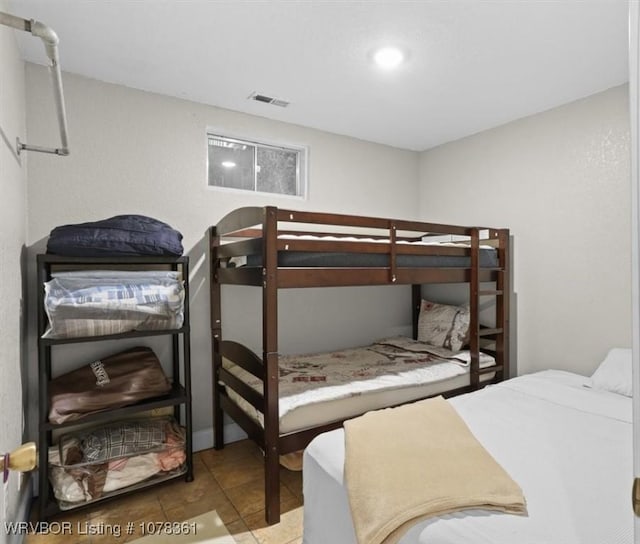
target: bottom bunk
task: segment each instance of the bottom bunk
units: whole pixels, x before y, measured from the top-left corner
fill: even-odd
[[[405,337],[384,338],[368,346],[318,354],[279,356],[279,434],[283,435],[313,428],[359,415],[368,411],[393,406],[439,394],[450,395],[463,391],[471,385],[470,370],[470,354],[469,350],[453,351],[437,347]],[[222,363],[226,370],[261,395],[263,390],[263,381],[227,358]],[[230,398],[254,421],[262,426],[264,419],[261,411],[230,387],[225,389]],[[491,355],[480,353],[481,382],[488,383],[495,378],[495,360]]]
[[[479,364],[473,365],[470,350],[454,351],[404,337],[385,338],[365,347],[303,356],[288,356],[266,355],[267,363],[241,344],[231,341],[216,341],[215,348],[217,362],[214,368],[215,389],[214,408],[215,448],[223,448],[222,413],[228,414],[265,451],[265,503],[268,523],[276,523],[279,519],[279,461],[291,469],[291,456],[283,457],[302,450],[318,434],[341,426],[344,421],[369,411],[399,405],[437,395],[450,396],[460,394],[500,380],[502,376],[502,365],[497,365],[493,355],[478,353]],[[269,376],[268,368],[277,369],[277,380]]]

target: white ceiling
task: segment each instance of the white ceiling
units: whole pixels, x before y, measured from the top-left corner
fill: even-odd
[[[372,1],[58,0],[12,0],[11,13],[50,25],[60,36],[61,69],[97,79],[409,149],[422,150],[622,84],[628,80],[627,53],[627,0]],[[377,46],[394,44],[409,52],[408,61],[395,72],[383,72],[371,63],[371,53]],[[46,61],[40,40],[18,32],[25,59],[45,65]],[[291,101],[288,109],[247,100],[253,91]]]

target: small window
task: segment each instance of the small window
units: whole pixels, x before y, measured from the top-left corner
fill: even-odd
[[[208,185],[256,192],[298,196],[304,196],[304,180],[306,148],[287,147],[229,138],[208,133]]]

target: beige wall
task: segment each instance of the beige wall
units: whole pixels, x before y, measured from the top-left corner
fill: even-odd
[[[171,223],[185,234],[185,247],[192,260],[192,332],[195,428],[201,432],[210,429],[210,364],[207,263],[203,260],[205,229],[237,206],[273,204],[282,207],[409,218],[420,217],[431,221],[511,227],[514,238],[514,287],[517,294],[517,356],[519,373],[554,367],[589,374],[611,345],[630,345],[630,268],[629,141],[627,88],[621,87],[419,154],[83,78],[64,73],[72,154],[67,158],[30,156],[28,241],[31,260],[53,226],[128,213],[147,214]],[[409,331],[409,290],[399,287],[284,291],[280,296],[281,324],[280,349],[283,353],[338,348],[370,341],[378,336]],[[310,185],[307,201],[220,192],[206,188],[206,130],[208,126],[233,135],[310,145]],[[224,335],[260,350],[259,294],[250,288],[227,288],[223,291]],[[58,140],[46,70],[27,64],[28,131],[35,144]],[[69,350],[57,372],[72,368],[96,354],[96,344]],[[99,347],[104,352],[120,349],[120,345]],[[29,341],[33,371],[35,342]]]
[[[590,375],[610,346],[629,346],[631,341],[630,244],[630,179],[628,87],[621,86],[555,109],[423,152],[420,161],[420,212],[422,217],[434,221],[510,227],[514,240],[514,286],[518,300],[517,325],[518,371],[524,373],[546,368],[560,368]]]
[[[16,137],[25,140],[25,84],[24,65],[18,52],[13,30],[0,25],[0,279],[0,299],[2,303],[0,314],[0,452],[11,451],[22,443],[23,434],[21,362],[23,358],[22,339],[22,309],[23,277],[22,252],[26,237],[26,155],[17,156],[16,151]],[[0,494],[0,543],[11,538],[4,532],[4,520],[15,520],[19,514],[20,476],[11,472],[6,503],[4,494]],[[7,6],[5,0],[0,0],[0,10],[5,10]]]
[[[409,218],[418,217],[418,153],[411,152],[101,82],[65,73],[63,77],[68,116],[71,153],[67,158],[30,156],[29,189],[29,242],[32,254],[43,249],[43,240],[56,225],[94,220],[124,213],[146,214],[170,223],[184,234],[185,249],[191,257],[192,340],[195,428],[202,431],[211,425],[210,407],[211,385],[207,262],[203,260],[205,230],[237,206],[268,204],[291,208]],[[287,291],[280,294],[281,329],[279,350],[283,352],[314,351],[367,343],[377,337],[410,330],[410,292],[406,287],[392,287]],[[309,145],[309,197],[305,201],[217,191],[206,187],[206,127],[240,137],[263,139]],[[255,289],[227,287],[223,290],[224,336],[244,342],[261,352],[259,292]],[[46,69],[27,64],[28,131],[37,142],[58,141]],[[85,361],[99,350],[118,349],[95,344],[75,347],[64,358],[58,372]]]

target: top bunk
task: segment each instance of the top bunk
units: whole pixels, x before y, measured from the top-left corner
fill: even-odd
[[[506,272],[509,231],[503,228],[473,227],[361,216],[288,210],[272,207],[244,207],[232,211],[210,229],[210,241],[213,281],[217,283],[264,286],[273,279],[278,288],[469,282],[477,275],[480,282],[496,281],[498,272]]]

